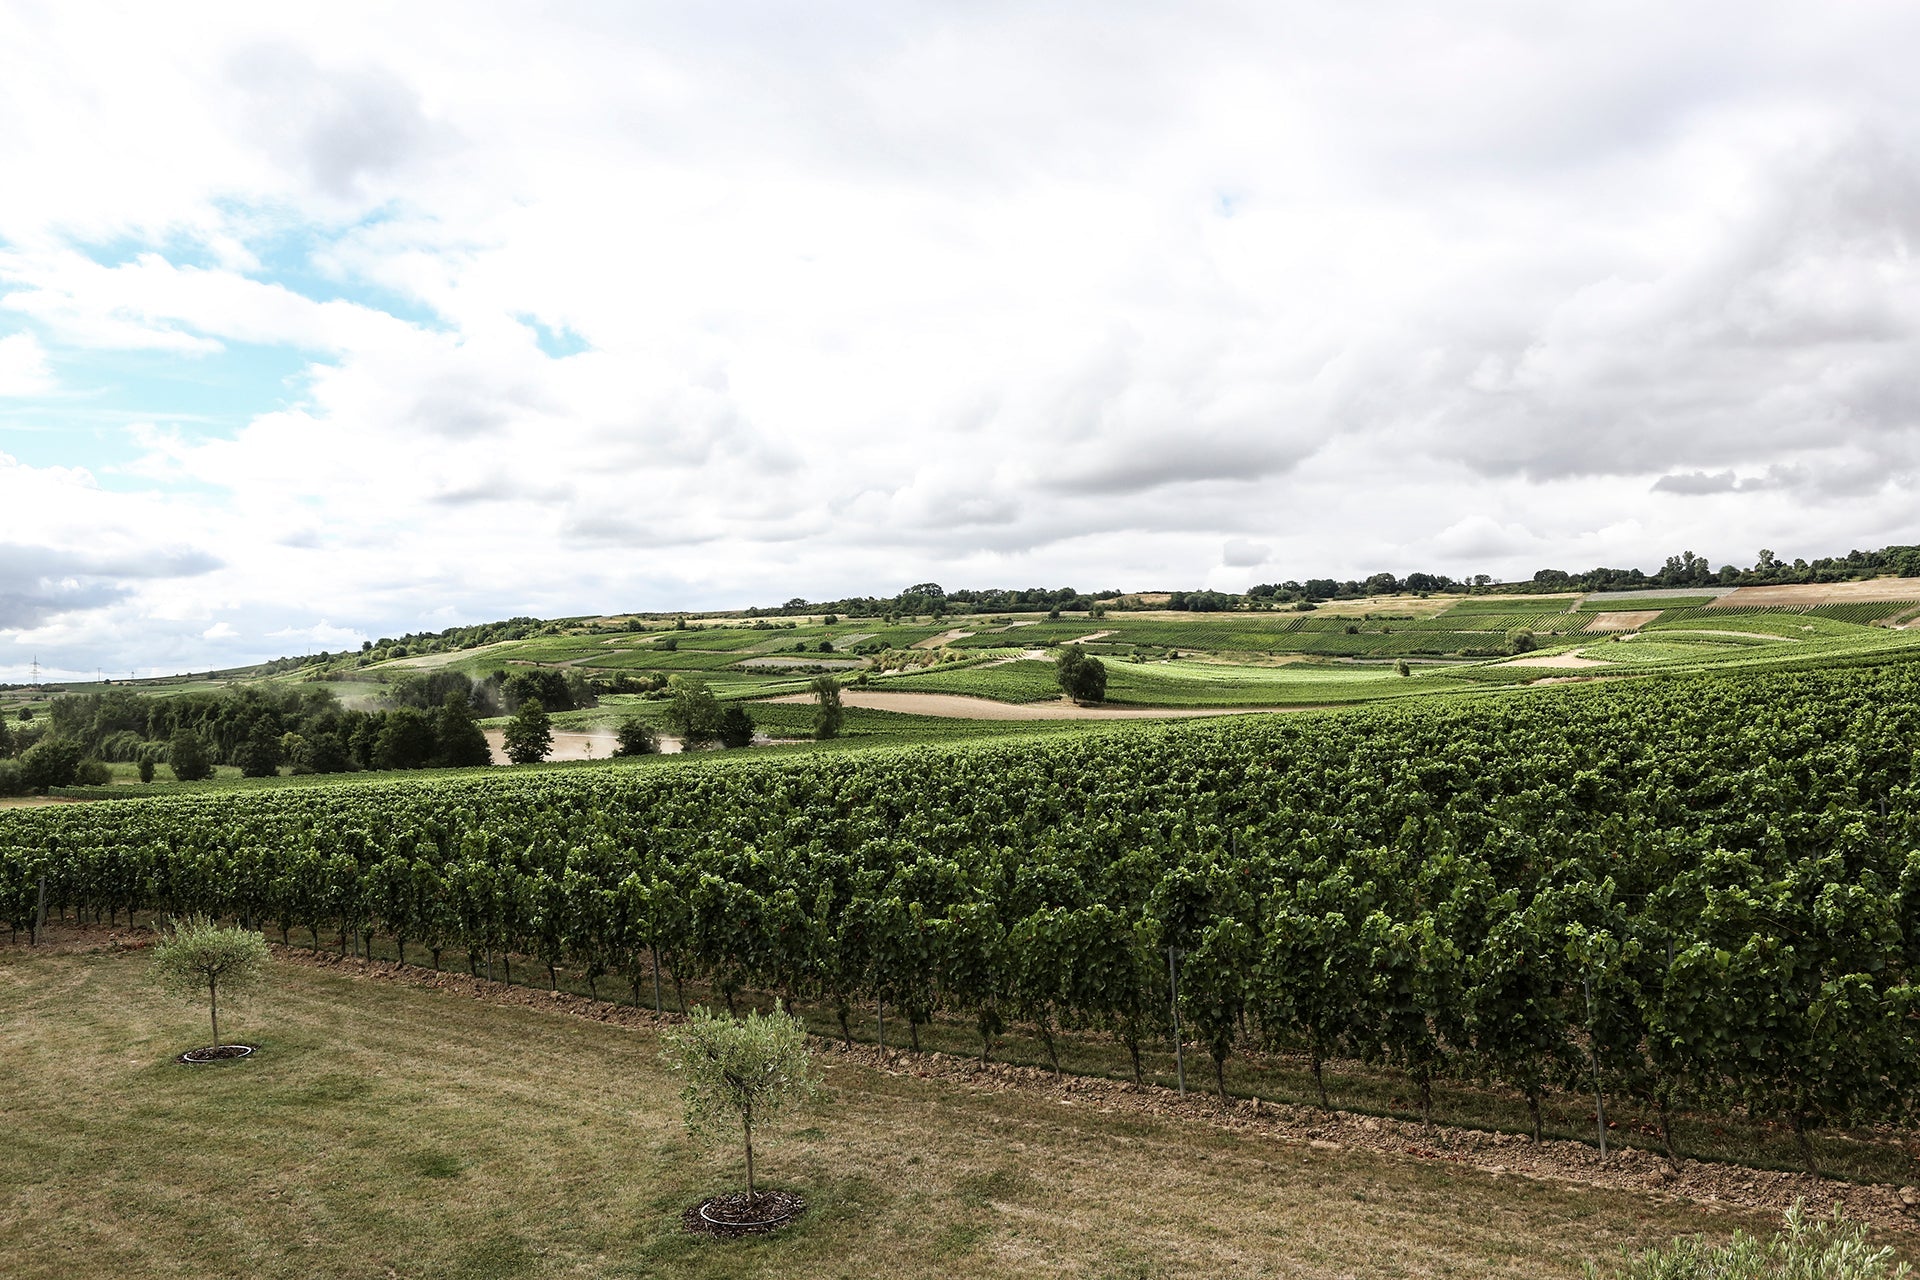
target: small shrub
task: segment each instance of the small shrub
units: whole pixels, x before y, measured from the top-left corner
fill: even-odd
[[[1623,1255],[1616,1269],[1606,1274],[1613,1280],[1892,1280],[1912,1274],[1906,1263],[1896,1263],[1892,1247],[1873,1248],[1868,1244],[1865,1225],[1848,1221],[1837,1206],[1831,1219],[1807,1218],[1799,1201],[1787,1212],[1782,1230],[1765,1242],[1738,1231],[1727,1245],[1711,1246],[1698,1237],[1677,1237],[1669,1246]],[[1590,1262],[1585,1269],[1590,1280],[1599,1280],[1602,1273]]]

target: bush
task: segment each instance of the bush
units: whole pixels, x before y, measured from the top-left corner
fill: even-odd
[[[35,744],[22,755],[20,763],[27,789],[42,793],[51,787],[72,785],[84,754],[81,744],[64,738],[48,737]]]
[[[1515,628],[1506,634],[1506,652],[1516,655],[1533,651],[1537,646],[1537,640],[1534,632],[1526,628]]]
[[[12,796],[25,794],[28,789],[21,764],[17,761],[9,759],[0,759],[0,796]]]
[[[142,756],[137,765],[139,781],[144,784],[150,783],[154,780],[156,769],[154,761],[150,758]]]
[[[111,784],[112,780],[111,772],[105,762],[95,757],[89,757],[80,761],[74,772],[73,784],[83,786],[103,786]]]
[[[1678,1237],[1669,1246],[1622,1256],[1620,1266],[1609,1274],[1617,1280],[1827,1280],[1891,1280],[1911,1274],[1905,1263],[1896,1264],[1892,1247],[1870,1248],[1864,1224],[1848,1222],[1838,1206],[1831,1219],[1807,1219],[1798,1201],[1787,1213],[1783,1229],[1766,1243],[1737,1230],[1730,1244],[1710,1246],[1699,1237]],[[1589,1262],[1586,1271],[1591,1280],[1597,1280],[1601,1273]]]

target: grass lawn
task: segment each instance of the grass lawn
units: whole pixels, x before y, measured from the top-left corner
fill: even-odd
[[[1645,1198],[1289,1144],[1205,1125],[1063,1105],[1049,1094],[994,1093],[826,1060],[833,1100],[761,1156],[767,1181],[805,1194],[814,1210],[784,1235],[724,1244],[682,1234],[679,1210],[737,1177],[733,1153],[712,1153],[686,1139],[655,1034],[533,1008],[506,1007],[275,962],[266,993],[222,1024],[263,1049],[255,1059],[201,1069],[173,1065],[171,1055],[206,1038],[200,1013],[145,986],[143,956],[43,955],[0,952],[0,1099],[8,1141],[0,1145],[0,1251],[11,1277],[180,1276],[348,1277],[839,1276],[1576,1276],[1582,1259],[1679,1232],[1768,1223]]]

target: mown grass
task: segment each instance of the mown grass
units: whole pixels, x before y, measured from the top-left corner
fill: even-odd
[[[173,1065],[170,1055],[200,1041],[200,1013],[145,986],[140,956],[46,956],[0,953],[0,1094],[9,1140],[0,1146],[0,1254],[17,1280],[122,1276],[407,1277],[502,1280],[517,1277],[1379,1276],[1577,1276],[1582,1259],[1700,1229],[1713,1236],[1766,1222],[1613,1192],[1506,1179],[1449,1166],[1317,1150],[1186,1121],[1113,1114],[1034,1093],[993,1093],[841,1063],[827,1070],[832,1099],[761,1156],[767,1181],[803,1193],[814,1208],[795,1228],[773,1238],[722,1244],[682,1233],[679,1210],[737,1178],[736,1157],[688,1141],[654,1034],[536,1009],[508,1007],[275,963],[267,994],[231,1017],[237,1035],[262,1047],[254,1059],[203,1069]]]

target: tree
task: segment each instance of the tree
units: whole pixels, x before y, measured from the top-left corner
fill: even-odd
[[[621,723],[616,731],[616,747],[613,753],[615,757],[627,757],[658,753],[659,747],[657,736],[651,725],[636,717],[629,717]]]
[[[4,719],[0,717],[0,759],[7,758],[13,754],[14,748],[13,736]]]
[[[1107,676],[1105,666],[1099,659],[1087,654],[1079,645],[1069,645],[1062,650],[1056,661],[1056,674],[1060,687],[1077,703],[1098,703],[1104,701]]]
[[[169,765],[177,780],[184,782],[205,780],[214,776],[214,764],[204,744],[191,730],[183,727],[175,731],[170,740],[168,754]]]
[[[543,761],[552,751],[551,720],[539,698],[528,698],[522,703],[505,730],[504,746],[509,759],[517,766]]]
[[[840,737],[844,720],[840,682],[832,675],[827,674],[816,677],[809,686],[817,699],[813,727],[814,737],[820,741]]]
[[[717,700],[704,682],[696,677],[677,675],[669,680],[670,696],[666,713],[667,723],[682,740],[682,750],[689,751],[710,745],[719,737],[721,713]]]
[[[1396,663],[1396,671],[1398,676],[1403,678],[1409,677],[1411,673],[1409,664],[1406,660],[1402,659]]]
[[[221,1044],[218,1028],[219,994],[224,988],[230,996],[257,985],[269,954],[264,937],[259,932],[216,924],[205,917],[191,916],[175,922],[154,947],[150,963],[151,976],[164,987],[183,995],[208,994],[214,1048]]]
[[[279,735],[274,732],[272,724],[264,718],[257,721],[237,754],[236,762],[240,765],[243,776],[252,778],[276,776],[281,762],[281,747]]]
[[[1536,635],[1528,628],[1516,628],[1506,633],[1506,649],[1509,654],[1520,654],[1533,651],[1537,646]]]
[[[413,707],[402,707],[387,713],[374,743],[373,764],[377,770],[399,770],[423,768],[430,763],[435,753],[434,722],[424,711]]]
[[[723,748],[734,749],[748,747],[752,743],[756,725],[750,714],[741,705],[735,704],[728,707],[719,719],[718,738]]]
[[[441,706],[436,727],[436,745],[433,760],[440,767],[461,767],[484,766],[492,763],[492,754],[484,733],[474,719],[468,697],[455,691],[447,694]]]
[[[806,1025],[777,1003],[773,1013],[750,1012],[743,1020],[695,1007],[682,1027],[668,1033],[664,1056],[670,1068],[684,1080],[681,1094],[688,1131],[720,1141],[738,1132],[744,1143],[748,1203],[757,1200],[754,1170],[754,1134],[787,1107],[819,1096],[822,1082],[807,1045]]]

